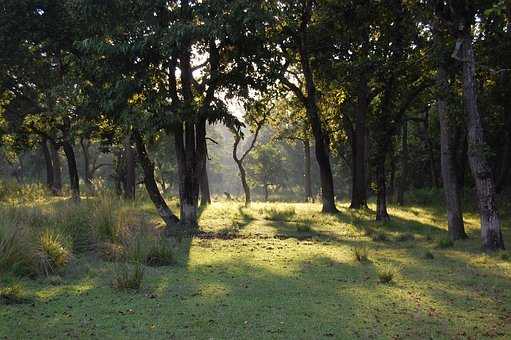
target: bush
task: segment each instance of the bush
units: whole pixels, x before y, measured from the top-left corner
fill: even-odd
[[[438,248],[443,249],[449,248],[453,246],[454,246],[454,242],[451,240],[447,238],[443,238],[443,239],[438,240],[437,245]]]
[[[18,183],[10,181],[11,182],[4,182],[0,181],[0,201],[14,203],[30,203],[38,201],[45,199],[48,195],[48,190],[44,184],[39,183],[29,184],[25,184],[21,185]]]
[[[34,247],[29,230],[23,225],[16,225],[15,221],[9,220],[4,220],[2,224],[0,224],[0,273],[5,273],[10,272],[16,275],[28,275],[34,272],[32,255],[34,251]]]
[[[96,238],[93,231],[92,222],[94,219],[92,207],[88,202],[84,202],[79,205],[69,203],[56,207],[52,215],[54,227],[69,238],[72,244],[72,248],[75,252],[79,253],[88,251],[94,248],[96,244]]]
[[[352,249],[353,255],[355,260],[359,262],[368,262],[369,260],[368,252],[369,254],[368,248],[364,246],[365,247],[356,247]]]
[[[39,236],[39,246],[37,252],[36,251],[38,265],[41,273],[46,276],[50,276],[59,272],[66,267],[72,258],[72,254],[64,238],[64,236],[55,230],[45,229]]]
[[[434,259],[434,256],[432,252],[428,250],[429,251],[427,251],[423,254],[423,258],[426,259],[431,260],[429,259]]]
[[[382,267],[378,270],[378,274],[379,282],[383,284],[388,284],[392,282],[393,281],[396,274],[396,269],[390,265],[386,265]]]
[[[144,269],[142,263],[137,263],[133,264],[123,263],[117,267],[114,271],[114,276],[112,284],[113,288],[120,290],[139,290],[142,286],[144,275]]]

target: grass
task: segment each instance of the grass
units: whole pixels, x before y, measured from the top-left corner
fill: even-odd
[[[511,264],[506,253],[487,255],[480,252],[478,215],[468,212],[465,217],[469,238],[436,252],[438,240],[447,238],[444,212],[439,208],[421,205],[402,208],[390,207],[392,222],[384,225],[374,224],[372,211],[354,212],[345,204],[339,204],[340,214],[323,216],[320,205],[309,203],[253,203],[249,209],[236,202],[216,202],[201,213],[201,229],[217,238],[184,238],[158,243],[159,218],[148,200],[137,201],[136,205],[118,202],[99,214],[105,214],[100,228],[90,211],[102,201],[84,201],[84,208],[70,208],[60,199],[47,199],[20,206],[19,209],[33,209],[31,219],[22,221],[28,233],[35,224],[41,231],[53,224],[65,236],[88,246],[73,247],[73,258],[54,285],[49,278],[18,275],[23,294],[34,298],[30,304],[12,304],[0,306],[0,338],[198,338],[260,338],[264,339],[311,338],[405,338],[418,339],[509,338],[511,334]],[[84,224],[64,227],[55,223],[55,217],[62,214],[75,215],[64,209],[76,209]],[[353,249],[366,249],[372,259],[364,266],[355,262]],[[506,244],[511,245],[509,216],[504,215]],[[15,215],[10,204],[0,205],[0,216]],[[77,229],[90,231],[82,240],[69,236]],[[370,238],[379,232],[393,242],[375,242]],[[382,284],[382,274],[388,278],[391,272],[391,284]],[[413,235],[414,239],[407,237],[401,241],[399,235]],[[151,267],[154,262],[172,264]],[[434,260],[424,256],[435,251]],[[16,235],[23,241],[27,234]],[[219,237],[225,232],[232,237]]]

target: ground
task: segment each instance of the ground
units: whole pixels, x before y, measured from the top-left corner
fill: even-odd
[[[222,339],[227,338],[307,339],[326,338],[425,339],[511,338],[511,264],[508,252],[486,255],[480,251],[477,214],[467,213],[466,218],[469,240],[457,242],[452,248],[440,242],[447,237],[443,208],[416,206],[389,209],[393,221],[382,225],[373,222],[374,206],[364,212],[353,212],[344,204],[339,204],[340,214],[323,216],[320,205],[310,203],[254,203],[249,209],[232,202],[216,202],[202,212],[200,222],[203,233],[195,238],[181,237],[177,241],[178,264],[168,267],[146,268],[142,291],[118,291],[111,287],[111,272],[114,264],[102,261],[90,255],[75,256],[72,271],[55,282],[43,279],[23,279],[22,284],[27,293],[34,297],[31,303],[0,306],[0,339],[75,338],[123,339],[158,338]],[[380,283],[379,274],[382,270],[395,273],[391,283]],[[369,260],[360,262],[355,259],[354,249],[367,252]],[[146,202],[137,208],[157,219],[150,204]],[[511,229],[504,228],[506,243],[511,246]]]

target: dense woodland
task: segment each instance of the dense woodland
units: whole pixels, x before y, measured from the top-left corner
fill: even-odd
[[[43,179],[55,195],[61,194],[66,180],[73,200],[79,202],[84,190],[92,195],[96,178],[103,180],[127,198],[134,197],[137,185],[142,183],[169,229],[197,225],[198,205],[211,202],[210,181],[216,182],[214,193],[230,195],[240,187],[234,186],[233,161],[239,172],[247,206],[251,200],[250,189],[257,187],[267,200],[271,191],[301,191],[307,201],[319,194],[325,213],[336,213],[335,200],[350,197],[352,209],[364,209],[371,195],[377,198],[376,220],[390,220],[387,210],[388,200],[405,206],[408,191],[420,188],[443,188],[449,219],[449,233],[453,240],[465,237],[462,215],[462,195],[466,187],[479,206],[483,247],[488,250],[504,248],[496,197],[507,190],[511,171],[511,97],[509,90],[511,47],[511,4],[507,1],[251,1],[105,1],[1,1],[1,124],[2,177],[20,182]],[[180,195],[180,214],[170,210],[161,195],[168,189]],[[313,178],[319,178],[319,189],[314,184]],[[232,161],[224,153],[232,153]]]
[[[159,338],[450,338],[506,338],[511,334],[509,244],[511,177],[511,0],[503,0],[77,0],[0,0],[0,317],[0,337]],[[140,289],[143,279],[149,283],[144,297],[127,299],[104,287],[107,280],[115,289]],[[17,281],[24,282],[36,300],[22,298]],[[82,319],[59,319],[68,312],[83,315]],[[94,299],[111,303],[95,305]]]

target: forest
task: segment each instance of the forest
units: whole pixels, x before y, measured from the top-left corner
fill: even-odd
[[[511,233],[511,0],[0,0],[0,339],[246,339],[511,339],[511,334]]]

